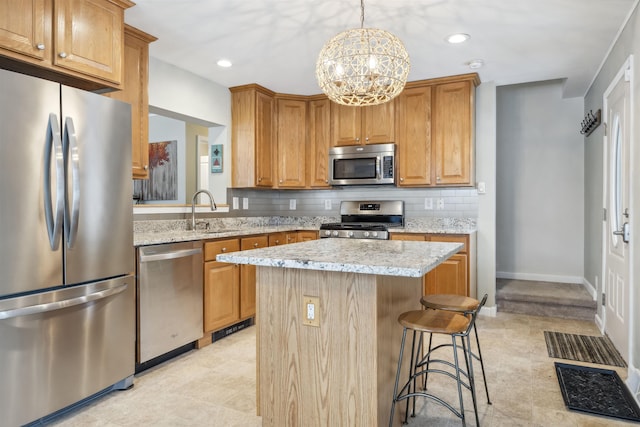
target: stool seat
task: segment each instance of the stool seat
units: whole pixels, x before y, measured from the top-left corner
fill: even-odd
[[[450,311],[430,310],[413,310],[401,314],[398,318],[398,322],[405,328],[429,333],[452,334],[462,333],[469,327],[470,319],[462,315]]]
[[[476,299],[460,295],[450,294],[434,294],[432,295],[424,295],[419,302],[426,308],[458,312],[470,312],[476,310],[481,302]]]

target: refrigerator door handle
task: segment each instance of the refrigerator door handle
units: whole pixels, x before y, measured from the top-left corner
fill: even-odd
[[[66,221],[69,226],[67,237],[67,247],[72,248],[75,242],[78,229],[78,223],[80,200],[80,181],[79,158],[79,154],[77,138],[72,117],[67,117],[65,121],[65,133],[68,145],[68,154],[71,165],[72,188],[71,189],[72,199],[71,203],[70,214],[68,205],[67,204]]]
[[[49,126],[45,150],[44,171],[44,182],[43,186],[44,190],[44,212],[50,246],[52,250],[57,250],[62,233],[62,229],[64,209],[64,154],[59,123],[57,115],[53,113],[49,113]],[[55,179],[56,193],[55,210],[52,201],[52,188],[51,177],[52,155],[55,166]]]
[[[40,304],[8,310],[0,311],[0,320],[2,320],[53,311],[98,300],[121,293],[127,288],[128,284],[125,283],[119,286],[85,295],[64,300]]]

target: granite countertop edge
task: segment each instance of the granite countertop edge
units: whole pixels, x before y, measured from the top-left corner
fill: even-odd
[[[210,240],[224,238],[230,238],[272,233],[294,231],[318,231],[318,226],[285,225],[280,226],[269,226],[245,227],[238,229],[223,230],[212,232],[181,230],[150,232],[134,232],[134,247],[158,244],[203,240]],[[415,233],[444,234],[472,234],[477,231],[475,227],[443,227],[421,226],[409,226],[402,228],[393,228],[389,230],[392,233]]]

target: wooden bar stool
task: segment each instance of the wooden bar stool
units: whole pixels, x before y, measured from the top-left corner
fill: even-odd
[[[450,294],[435,294],[431,295],[424,295],[420,301],[423,306],[428,309],[432,309],[449,311],[475,317],[486,301],[488,295],[485,294],[482,302],[470,297]],[[481,350],[477,329],[474,321],[473,326],[478,351],[477,355],[472,352],[470,347],[469,350],[471,356],[480,362],[483,378],[486,395],[488,404],[491,404]],[[431,339],[429,346],[431,348]]]
[[[476,423],[478,419],[473,380],[472,365],[468,360],[467,348],[469,343],[469,333],[474,318],[465,316],[454,312],[438,310],[416,310],[402,313],[397,320],[404,327],[399,356],[390,417],[389,426],[392,427],[395,413],[395,404],[403,399],[407,401],[405,420],[406,424],[409,411],[409,401],[413,398],[413,406],[412,417],[415,417],[415,397],[424,397],[432,400],[444,406],[462,420],[462,425],[466,426],[462,390],[463,386],[471,391],[476,415]],[[426,376],[428,372],[443,374],[456,380],[459,402],[459,411],[441,398],[425,391],[418,391],[416,385],[418,378],[422,375]],[[453,364],[447,360],[431,358],[431,352],[443,346],[436,347],[422,356],[422,334],[426,333],[448,335],[451,339],[451,344],[446,345],[453,347]],[[409,372],[409,378],[398,391],[407,332],[409,330],[413,331]],[[461,340],[466,372],[460,365],[458,355],[458,336]],[[441,363],[454,369],[454,373],[443,369],[435,369],[427,365]],[[464,377],[469,381],[465,382]]]

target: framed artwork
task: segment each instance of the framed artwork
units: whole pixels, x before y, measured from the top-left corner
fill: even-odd
[[[215,144],[211,146],[210,156],[211,158],[211,173],[223,173],[223,144]]]
[[[177,140],[172,141],[154,142],[149,143],[149,176],[148,180],[134,180],[134,194],[138,194],[142,201],[147,201],[177,200],[177,175],[178,169],[177,160]]]

